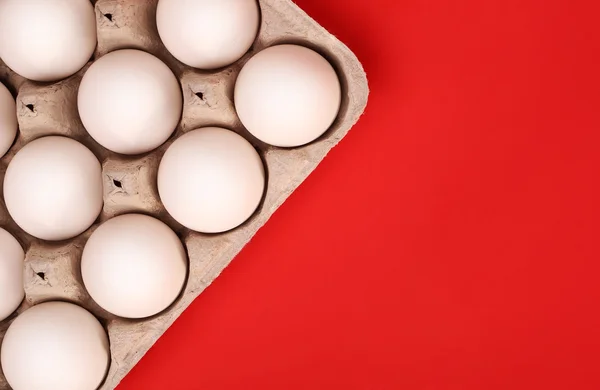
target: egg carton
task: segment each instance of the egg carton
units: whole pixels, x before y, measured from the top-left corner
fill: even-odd
[[[259,0],[262,15],[259,34],[251,49],[243,58],[232,65],[216,71],[203,71],[185,66],[169,54],[159,39],[155,21],[157,0],[98,0],[94,2],[98,36],[98,44],[91,62],[109,52],[125,48],[136,48],[151,53],[168,64],[181,83],[184,101],[182,118],[172,137],[158,149],[140,156],[123,156],[108,151],[95,142],[84,129],[76,108],[78,86],[89,64],[76,74],[64,80],[52,84],[31,82],[15,74],[0,61],[0,79],[16,96],[17,112],[20,132],[12,148],[0,161],[0,195],[7,166],[18,150],[33,139],[48,135],[61,135],[75,139],[91,149],[102,163],[104,190],[104,207],[96,223],[81,236],[62,242],[46,242],[35,238],[22,231],[9,216],[4,201],[0,196],[0,226],[12,233],[26,249],[24,281],[26,297],[16,313],[0,323],[0,343],[12,319],[37,303],[55,300],[69,301],[86,308],[99,319],[107,331],[110,341],[111,365],[101,390],[113,389],[185,309],[215,279],[274,212],[315,168],[326,155],[347,133],[361,115],[367,103],[368,87],[365,73],[359,61],[349,49],[289,0]],[[202,234],[188,230],[171,218],[160,201],[156,181],[159,162],[167,147],[178,137],[188,131],[205,126],[218,126],[234,130],[252,143],[262,157],[267,173],[267,184],[264,199],[255,214],[240,227],[222,234]],[[153,317],[137,320],[119,318],[105,311],[92,300],[83,284],[80,269],[80,259],[87,239],[98,225],[112,217],[126,213],[141,213],[153,216],[168,224],[183,241],[189,257],[189,275],[182,293],[168,309]],[[241,124],[233,104],[233,91],[235,80],[243,64],[255,53],[267,47],[284,43],[299,44],[316,50],[329,60],[336,69],[342,86],[342,105],[336,121],[321,138],[305,146],[289,149],[270,146],[253,137]],[[0,390],[10,389],[0,370]]]

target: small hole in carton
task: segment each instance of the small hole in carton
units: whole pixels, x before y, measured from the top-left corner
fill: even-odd
[[[122,184],[121,181],[114,179],[113,180],[113,185],[114,183],[115,187],[122,188]]]
[[[41,279],[45,281],[46,280],[45,273],[43,272],[37,272],[36,275]]]
[[[113,22],[112,14],[111,13],[107,13],[102,15],[104,16],[104,17],[111,22]]]
[[[26,106],[31,112],[35,112],[35,106],[32,104],[26,104]]]

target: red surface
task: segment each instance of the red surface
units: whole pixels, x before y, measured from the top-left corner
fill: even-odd
[[[600,389],[600,250],[599,229],[600,32],[595,2],[540,0],[416,0],[412,1],[298,0],[300,6],[352,48],[364,63],[373,93],[365,116],[223,274],[182,316],[120,386],[120,390],[187,389]]]

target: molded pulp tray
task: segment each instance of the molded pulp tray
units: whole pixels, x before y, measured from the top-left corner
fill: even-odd
[[[99,146],[86,132],[78,116],[76,104],[77,90],[83,74],[89,65],[70,78],[51,84],[30,82],[17,75],[0,62],[0,81],[15,94],[20,133],[12,148],[0,161],[0,191],[8,163],[18,150],[33,139],[52,134],[68,136],[81,142],[93,151],[102,163],[104,184],[104,208],[97,222],[83,234],[67,242],[51,243],[36,239],[23,232],[11,219],[0,196],[0,225],[16,236],[26,250],[25,277],[26,298],[15,314],[0,323],[0,342],[12,320],[33,305],[49,300],[64,300],[83,306],[99,318],[109,333],[112,360],[107,377],[101,389],[113,389],[185,309],[222,271],[274,212],[345,135],[358,119],[366,106],[368,91],[366,76],[360,63],[348,48],[325,30],[289,0],[259,0],[262,16],[260,32],[251,50],[241,60],[226,68],[211,73],[184,66],[168,53],[159,39],[155,22],[156,0],[96,0],[95,5],[98,36],[98,45],[92,61],[111,51],[124,48],[137,48],[153,54],[169,65],[180,81],[184,100],[181,122],[168,142],[149,154],[131,157],[118,155]],[[156,185],[158,163],[169,144],[184,132],[208,125],[216,125],[234,130],[254,144],[265,162],[268,183],[264,200],[252,218],[238,228],[222,234],[209,235],[188,231],[169,216],[160,202]],[[130,320],[118,318],[101,309],[89,296],[83,285],[79,268],[80,257],[86,240],[99,224],[114,216],[133,212],[144,213],[161,219],[174,229],[185,244],[189,258],[189,274],[186,286],[174,304],[161,314],[142,320]],[[336,67],[342,86],[342,105],[338,118],[325,135],[309,145],[291,149],[273,147],[260,142],[244,129],[236,115],[233,103],[233,89],[236,76],[247,59],[262,49],[279,43],[293,43],[310,47],[325,56]],[[0,371],[0,389],[10,389]]]

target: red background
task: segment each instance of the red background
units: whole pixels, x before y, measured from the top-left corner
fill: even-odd
[[[120,390],[187,389],[599,389],[600,383],[599,186],[600,32],[595,2],[540,0],[297,0],[301,7],[353,49],[366,68],[372,92],[365,116],[211,287],[197,299],[120,386]]]

